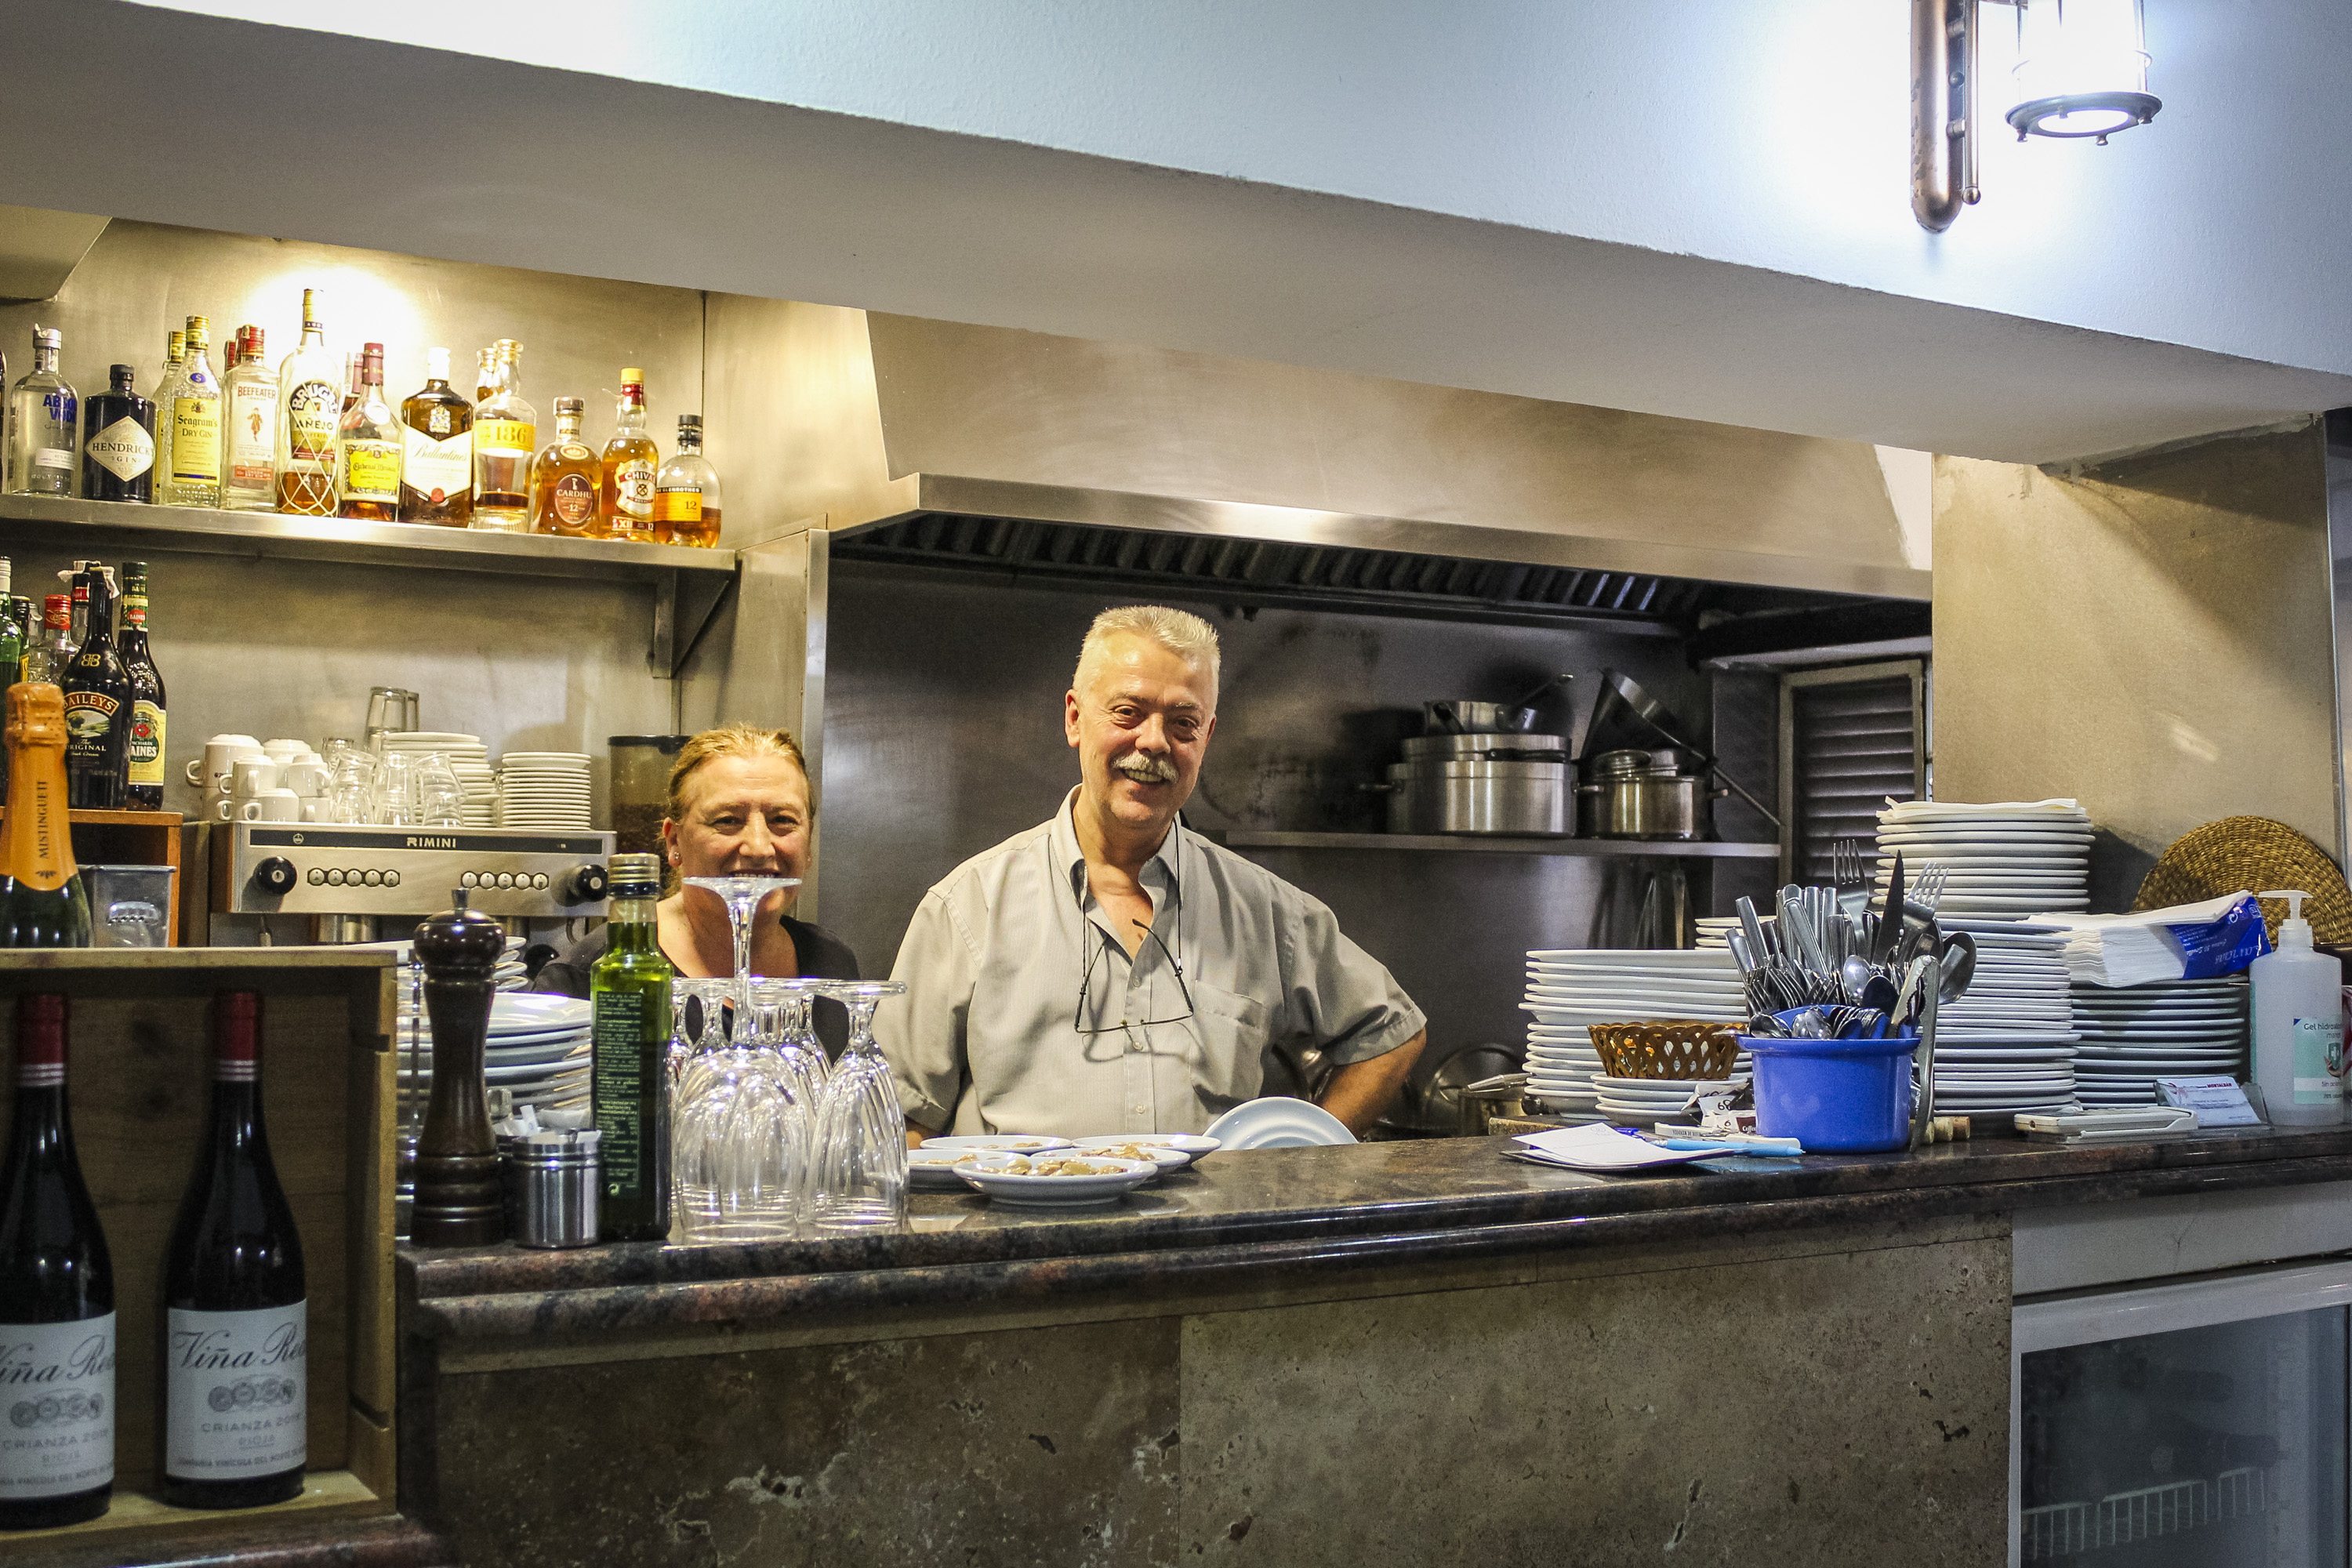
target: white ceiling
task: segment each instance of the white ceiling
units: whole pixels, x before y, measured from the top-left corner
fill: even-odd
[[[939,120],[1003,128],[995,137],[877,117],[881,101],[835,90],[859,115],[750,97],[774,30],[747,29],[730,74],[710,32],[751,14],[735,5],[645,6],[634,16],[704,47],[699,57],[646,56],[673,78],[717,80],[738,95],[100,0],[66,5],[0,0],[0,132],[18,153],[0,163],[1,202],[1111,338],[2008,460],[2058,460],[2268,422],[2351,401],[2352,334],[2294,216],[2334,199],[2322,190],[2277,213],[2289,256],[2233,232],[2173,255],[2134,254],[2096,226],[2026,245],[2017,228],[2040,205],[2045,226],[2097,205],[2103,170],[2145,200],[2146,167],[2073,162],[2056,185],[2016,173],[1937,250],[1911,227],[1880,123],[1862,162],[1823,124],[1822,158],[1869,187],[1838,193],[1838,212],[1788,189],[1790,149],[1742,147],[1738,124],[1717,125],[1727,168],[1679,176],[1596,181],[1579,159],[1639,160],[1641,136],[1559,147],[1442,203],[1447,174],[1485,169],[1479,136],[1384,184],[1380,169],[1272,159],[1345,142],[1280,115],[1257,141],[1200,142],[1205,173],[1010,138],[1028,133],[1176,158],[1187,143],[1165,97],[1122,100],[1118,75],[1145,66],[1105,56],[1068,88],[1095,121],[1035,128],[1010,112],[1055,91],[1001,60],[931,48],[901,74],[971,79]],[[1614,16],[1616,52],[1532,63],[1571,87],[1552,108],[1605,95],[1656,47],[1619,6],[1589,7]],[[1383,96],[1341,74],[1319,87],[1330,113],[1379,114]],[[1905,8],[1870,0],[1871,114],[1884,121],[1884,15]],[[604,6],[581,6],[572,33],[634,61]],[[1528,186],[1550,165],[1584,206],[1561,211]],[[1861,0],[1801,0],[1813,28],[1855,15]],[[874,37],[814,37],[880,70]],[[1215,77],[1217,61],[1174,51],[1168,74]],[[778,4],[762,16],[845,16],[841,5]],[[1689,127],[1658,117],[1658,146],[1689,153]],[[1529,64],[1493,48],[1485,62],[1499,81]],[[372,6],[331,26],[424,16]],[[1471,114],[1489,139],[1521,122]]]

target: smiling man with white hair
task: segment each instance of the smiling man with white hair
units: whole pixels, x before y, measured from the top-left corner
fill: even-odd
[[[1216,725],[1220,652],[1214,629],[1196,616],[1162,605],[1106,609],[1088,629],[1065,703],[1065,731],[1082,776],[1053,817],[966,862],[929,891],[912,920],[892,973],[908,991],[883,1005],[875,1033],[894,1070],[912,1133],[1198,1131],[1225,1110],[1259,1094],[1265,1047],[1279,1041],[1315,1045],[1339,1065],[1320,1096],[1323,1106],[1360,1135],[1393,1100],[1422,1047],[1426,1019],[1382,966],[1345,937],[1327,907],[1259,867],[1186,830],[1181,818]]]

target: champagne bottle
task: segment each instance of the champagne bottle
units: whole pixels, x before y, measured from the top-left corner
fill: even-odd
[[[108,1509],[114,1473],[115,1291],[105,1237],[79,1169],[71,1132],[65,1082],[67,1005],[64,996],[35,994],[20,998],[17,1012],[17,1078],[11,1142],[0,1176],[0,1529],[31,1529],[65,1525],[98,1517]]]
[[[609,947],[591,970],[593,1113],[602,1158],[601,1240],[658,1240],[667,1237],[671,1220],[669,1104],[664,1064],[671,1025],[670,993],[674,971],[658,946],[656,904],[660,892],[660,859],[650,854],[614,855],[610,862]]]
[[[63,693],[54,684],[24,681],[8,689],[5,738],[9,755],[6,816],[0,823],[0,947],[86,947],[91,943],[91,918],[86,889],[79,875],[70,839],[64,759],[66,738]]]
[[[253,992],[229,992],[215,996],[214,1082],[209,1121],[169,1243],[163,1275],[163,1407],[157,1428],[161,1490],[167,1503],[192,1508],[243,1508],[284,1500],[300,1494],[307,1455],[306,1293],[301,1243],[268,1152],[258,1081],[261,1002]]]

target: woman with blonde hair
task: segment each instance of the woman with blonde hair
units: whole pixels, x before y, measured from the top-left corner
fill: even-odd
[[[722,901],[706,890],[685,889],[682,878],[760,873],[805,879],[811,859],[814,803],[803,753],[791,732],[734,722],[694,735],[681,750],[670,773],[662,834],[672,889],[656,907],[659,946],[681,976],[726,976],[733,972],[730,921]],[[769,977],[861,978],[856,960],[848,946],[819,927],[792,918],[794,889],[787,889],[763,903],[751,940],[751,973]],[[607,931],[602,926],[540,969],[533,989],[585,998],[591,968],[607,949]],[[823,1005],[820,1015],[837,1015],[837,1009]]]

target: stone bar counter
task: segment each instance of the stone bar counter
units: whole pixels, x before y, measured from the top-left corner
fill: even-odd
[[[907,1233],[769,1247],[611,1246],[566,1252],[404,1250],[399,1259],[401,1510],[468,1565],[1094,1563],[1620,1561],[1981,1564],[2006,1555],[2012,1227],[2025,1215],[2352,1181],[2352,1131],[2233,1133],[2084,1150],[1994,1139],[1898,1155],[1717,1162],[1710,1170],[1600,1178],[1508,1161],[1498,1138],[1219,1153],[1108,1208],[1054,1215],[992,1207],[977,1195],[918,1194]]]

